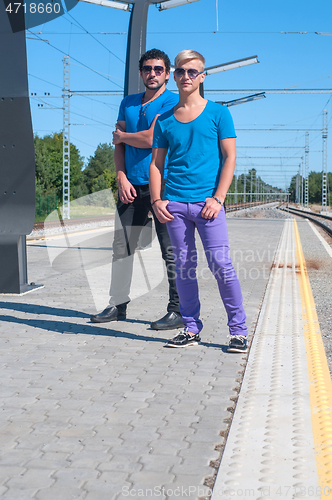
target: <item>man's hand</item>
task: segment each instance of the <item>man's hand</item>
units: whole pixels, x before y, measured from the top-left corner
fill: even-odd
[[[155,214],[159,221],[159,222],[164,223],[168,222],[174,219],[174,216],[170,214],[171,213],[167,210],[167,206],[169,202],[169,200],[159,200],[154,203],[152,208],[153,208]]]
[[[136,191],[134,187],[130,182],[126,176],[125,174],[121,175],[117,175],[118,190],[119,198],[122,203],[127,204],[132,203],[137,195]]]
[[[205,205],[201,212],[202,217],[206,219],[215,219],[219,213],[222,207],[223,206],[219,203],[213,198],[206,198],[205,203]]]
[[[112,141],[114,145],[119,144],[121,144],[123,141],[124,136],[125,132],[121,126],[117,123],[115,126],[116,130],[112,133],[113,137],[113,141]]]

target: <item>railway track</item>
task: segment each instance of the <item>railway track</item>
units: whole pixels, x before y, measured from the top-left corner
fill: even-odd
[[[248,202],[243,202],[235,204],[227,204],[227,201],[226,204],[226,212],[238,211],[239,210],[248,209],[271,203],[271,199],[266,201]]]
[[[285,208],[279,207],[279,209],[307,219],[314,223],[320,227],[332,238],[332,217],[322,214],[316,214],[312,212],[301,210],[291,207]]]
[[[64,223],[66,227],[71,226],[78,226],[80,225],[111,220],[112,222],[114,219],[114,214],[109,215],[84,218],[79,218],[66,220]],[[268,202],[250,202],[226,205],[226,210],[229,212],[243,209],[252,208],[256,206],[261,205]],[[44,221],[40,222],[36,222],[33,227],[33,231],[45,229],[50,229],[59,227],[59,221]]]

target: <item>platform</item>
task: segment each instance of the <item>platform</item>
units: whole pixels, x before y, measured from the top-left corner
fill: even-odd
[[[112,237],[110,227],[32,241],[28,245],[29,280],[45,287],[22,297],[0,296],[3,312],[0,324],[2,398],[0,410],[1,419],[0,494],[4,499],[64,499],[108,500],[138,497],[151,498],[207,498],[270,499],[295,498],[302,493],[320,499],[318,487],[329,488],[330,411],[329,374],[326,366],[316,364],[325,354],[320,345],[312,347],[316,372],[307,359],[312,339],[306,329],[310,323],[305,315],[303,301],[310,300],[309,315],[314,313],[314,305],[299,260],[300,239],[292,219],[230,219],[228,223],[233,261],[241,283],[252,343],[249,355],[226,353],[228,340],[225,314],[214,279],[208,270],[200,246],[198,271],[204,328],[200,345],[185,349],[166,349],[165,342],[174,332],[152,332],[148,323],[164,315],[167,301],[167,285],[159,248],[155,238],[151,247],[137,253],[133,288],[127,321],[96,325],[89,322],[89,316],[107,305]],[[318,322],[313,315],[314,337],[319,339]]]

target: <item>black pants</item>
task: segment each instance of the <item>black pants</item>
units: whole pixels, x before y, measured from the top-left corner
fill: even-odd
[[[115,221],[115,227],[113,247],[113,257],[111,281],[110,294],[110,304],[115,305],[126,303],[130,301],[129,295],[133,269],[133,263],[134,255],[143,226],[144,227],[150,209],[153,214],[157,236],[161,249],[162,257],[165,261],[169,285],[169,301],[167,309],[168,312],[179,312],[179,300],[176,288],[175,273],[175,267],[171,243],[167,230],[166,225],[159,222],[155,216],[151,207],[149,185],[144,185],[138,186],[134,185],[137,195],[133,202],[129,204],[124,204],[119,200],[117,204],[117,211]]]

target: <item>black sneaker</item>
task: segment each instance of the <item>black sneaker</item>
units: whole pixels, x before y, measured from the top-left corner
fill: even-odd
[[[201,341],[200,337],[198,333],[194,335],[190,335],[185,328],[183,331],[182,331],[172,339],[171,339],[167,342],[166,347],[180,348],[189,346],[196,345]]]
[[[247,338],[246,336],[238,335],[232,335],[230,339],[229,344],[227,351],[228,352],[238,352],[242,353],[242,352],[246,353],[248,349],[247,342]]]

